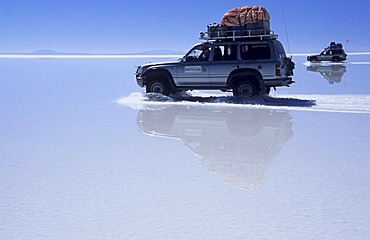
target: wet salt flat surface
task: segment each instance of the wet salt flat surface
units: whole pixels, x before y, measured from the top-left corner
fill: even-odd
[[[295,84],[288,88],[280,88],[269,96],[246,99],[236,99],[229,94],[218,92],[196,92],[170,97],[147,95],[134,83],[134,66],[159,59],[0,59],[0,239],[359,239],[370,239],[369,221],[370,177],[369,149],[370,111],[370,56],[350,56],[346,64],[307,64],[303,57],[296,57]]]

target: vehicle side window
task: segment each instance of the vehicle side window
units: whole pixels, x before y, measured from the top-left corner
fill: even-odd
[[[186,57],[186,61],[208,61],[211,49],[209,46],[198,46],[195,48],[191,50]]]
[[[343,51],[341,50],[333,50],[333,54],[343,54]]]
[[[271,57],[271,53],[270,48],[268,44],[244,44],[240,46],[241,50],[241,58],[244,60],[253,60],[266,59],[270,59]]]
[[[276,50],[277,48],[278,57],[281,58],[286,58],[286,54],[284,49],[281,43],[276,41],[275,44]]]
[[[217,46],[214,48],[213,61],[220,61],[224,60],[224,53],[225,47],[223,46]]]
[[[225,46],[225,50],[224,57],[225,60],[233,61],[237,60],[237,45],[235,44],[231,45],[229,45]]]
[[[210,54],[211,50],[211,48],[209,47],[204,47],[202,50],[202,52],[199,57],[198,60],[201,61],[208,61],[209,59]]]
[[[213,61],[226,61],[237,60],[237,45],[234,44],[232,45],[215,46],[213,56]]]

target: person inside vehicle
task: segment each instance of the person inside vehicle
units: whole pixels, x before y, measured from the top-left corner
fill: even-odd
[[[207,49],[206,47],[200,55],[199,58],[200,61],[207,61],[209,60],[210,50],[208,46]]]
[[[218,61],[222,60],[222,51],[220,47],[215,47],[214,52],[213,61]]]

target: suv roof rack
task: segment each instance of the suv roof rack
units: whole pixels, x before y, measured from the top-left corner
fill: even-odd
[[[217,40],[222,41],[222,40],[226,41],[247,40],[253,40],[257,39],[261,40],[272,39],[276,39],[279,37],[274,32],[270,30],[259,29],[255,29],[253,30],[232,30],[220,31],[204,32],[200,32],[200,36],[199,39],[209,41],[215,41]]]

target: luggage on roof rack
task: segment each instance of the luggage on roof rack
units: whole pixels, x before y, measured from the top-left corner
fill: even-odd
[[[200,32],[200,39],[207,40],[237,39],[264,38],[272,38],[276,39],[278,36],[274,34],[274,32],[270,30],[270,16],[266,9],[262,7],[254,6],[246,6],[239,8],[235,8],[226,12],[223,16],[220,24],[215,23],[207,25],[207,32]]]
[[[340,43],[331,42],[329,46],[326,48],[324,49],[331,50],[341,50],[343,49],[343,45]]]
[[[207,32],[209,37],[213,38],[216,37],[216,38],[221,37],[227,37],[228,27],[220,24],[214,23],[213,24],[209,24],[207,27]]]
[[[208,25],[208,27],[207,32],[200,32],[200,39],[203,40],[209,41],[216,40],[231,40],[235,41],[236,39],[241,40],[245,39],[246,40],[253,38],[260,39],[276,39],[279,37],[274,32],[270,30],[260,29],[255,29],[251,30],[240,28],[233,28],[227,27],[217,24],[210,24],[212,25]]]
[[[223,15],[221,22],[221,25],[230,26],[241,26],[262,21],[269,22],[270,20],[270,16],[266,9],[264,7],[258,6],[243,6],[243,7],[231,9]]]

